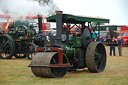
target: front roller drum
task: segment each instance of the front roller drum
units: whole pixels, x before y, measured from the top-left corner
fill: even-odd
[[[68,70],[68,66],[64,67],[59,66],[61,67],[56,67],[52,66],[54,67],[49,67],[50,65],[54,65],[58,64],[58,53],[56,52],[44,52],[42,53],[43,52],[35,54],[34,58],[33,56],[30,66],[31,64],[31,69],[34,75],[41,77],[55,78],[59,78],[64,77],[64,76],[67,72]],[[63,54],[63,64],[67,64],[68,62],[68,60],[65,54]]]
[[[103,44],[99,42],[91,42],[88,46],[86,52],[86,63],[89,71],[93,73],[98,73],[104,71],[106,64],[106,52],[105,48]]]

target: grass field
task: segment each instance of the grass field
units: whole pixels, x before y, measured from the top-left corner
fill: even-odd
[[[107,65],[105,71],[101,73],[91,73],[86,69],[87,68],[78,70],[75,72],[68,72],[65,76],[64,78],[42,78],[34,76],[32,72],[31,73],[31,68],[27,67],[30,63],[32,61],[25,59],[16,59],[4,60],[0,60],[0,85],[128,85],[128,56],[124,56],[120,57],[119,56],[115,57],[112,57],[108,56],[107,59]]]

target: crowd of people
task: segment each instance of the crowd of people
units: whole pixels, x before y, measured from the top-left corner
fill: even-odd
[[[119,57],[120,56],[122,56],[122,48],[124,40],[123,41],[122,36],[120,36],[117,38],[117,42],[116,43],[115,37],[111,37],[111,35],[107,35],[109,36],[106,36],[106,40],[107,38],[106,43],[109,43],[106,45],[110,46],[110,51],[109,55],[111,56],[116,56],[115,49],[116,46],[118,46]],[[100,36],[99,41],[103,42],[104,41]],[[112,55],[112,54],[113,54],[114,55]]]
[[[118,48],[119,56],[122,56],[122,48],[124,40],[123,41],[122,36],[119,36],[117,43]],[[115,46],[116,40],[115,42],[115,37],[113,37],[111,41],[112,43],[110,45],[110,56],[112,56],[112,52],[113,52],[113,56],[115,56],[116,55],[115,50],[115,48],[116,44]]]

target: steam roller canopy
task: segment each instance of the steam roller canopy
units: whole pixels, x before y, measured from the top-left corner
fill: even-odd
[[[60,78],[64,76],[67,72],[68,71],[68,67],[47,67],[52,64],[52,65],[57,64],[58,64],[58,53],[56,52],[42,52],[40,53],[34,54],[36,55],[32,58],[31,65],[37,65],[37,67],[31,67],[31,69],[34,74],[34,75],[42,77],[54,78],[55,77],[56,78]],[[66,55],[63,54],[63,63],[68,63],[68,59],[67,59]]]
[[[87,45],[92,41],[91,35],[91,33],[89,29],[90,28],[85,28],[82,34],[83,45],[85,49],[86,47],[87,49]]]

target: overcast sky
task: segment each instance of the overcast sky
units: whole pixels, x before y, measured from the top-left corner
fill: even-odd
[[[80,15],[89,16],[97,17],[97,16],[110,19],[110,23],[108,24],[115,25],[128,25],[128,0],[54,0],[54,1],[60,9],[61,10],[65,13],[72,14]]]

